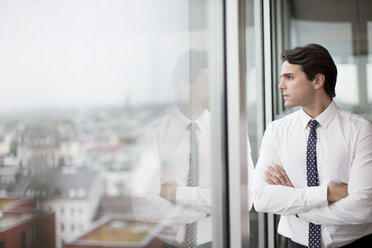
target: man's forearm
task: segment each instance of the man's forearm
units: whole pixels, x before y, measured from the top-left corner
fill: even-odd
[[[206,188],[194,187],[184,187],[180,186],[182,187],[177,187],[176,194],[176,198],[175,202],[176,204],[185,205],[189,206],[204,212],[207,213],[211,213],[212,207],[211,193],[211,189],[210,187]]]
[[[315,208],[303,213],[299,213],[299,217],[304,220],[315,224],[328,225],[344,225],[359,224],[372,223],[372,199],[368,195],[363,192],[358,192],[352,194],[341,200],[323,207]]]
[[[338,201],[348,196],[348,185],[344,185],[342,186],[328,186],[327,191],[327,200],[329,203],[333,203]]]
[[[177,186],[173,184],[162,184],[161,189],[160,196],[165,199],[171,202],[175,202],[176,196],[176,192]]]
[[[327,199],[327,187],[296,188],[279,185],[272,185],[262,184],[255,187],[253,194],[253,198],[255,209],[260,212],[266,212],[285,215],[292,215],[310,210],[310,209],[322,206],[326,206],[328,204]]]

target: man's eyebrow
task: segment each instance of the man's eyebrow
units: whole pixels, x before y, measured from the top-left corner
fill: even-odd
[[[291,72],[289,72],[287,73],[280,74],[280,77],[284,77],[282,76],[286,77],[294,74]]]

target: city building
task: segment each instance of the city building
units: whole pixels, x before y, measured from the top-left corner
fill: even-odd
[[[20,141],[17,148],[17,156],[20,161],[22,167],[26,168],[28,173],[31,173],[48,168],[52,168],[57,167],[59,158],[58,154],[60,139],[59,134],[57,128],[51,125],[40,124],[38,125],[31,125],[26,128],[23,132],[20,138]]]
[[[51,211],[41,211],[36,208],[36,200],[31,198],[13,197],[6,198],[0,198],[0,247],[3,248],[47,248],[55,248],[55,213]]]
[[[53,168],[44,170],[43,173],[36,173],[20,178],[17,186],[13,189],[12,194],[22,194],[31,197],[37,198],[37,207],[42,210],[55,212],[55,217],[56,247],[61,248],[64,242],[69,241],[89,228],[96,214],[101,194],[101,182],[98,173],[85,169],[63,167],[61,168]]]
[[[4,166],[0,166],[0,193],[1,191],[4,196],[6,193],[14,184],[16,181],[18,175],[19,177],[19,168],[18,166],[10,165],[2,165]]]

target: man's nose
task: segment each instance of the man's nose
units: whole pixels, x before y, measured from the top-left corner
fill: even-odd
[[[278,87],[280,90],[284,90],[285,88],[285,83],[283,79],[282,79],[279,84]]]

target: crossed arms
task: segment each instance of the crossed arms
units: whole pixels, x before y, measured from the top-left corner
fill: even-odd
[[[267,129],[262,142],[260,157],[255,170],[253,196],[254,204],[257,211],[267,212],[284,215],[293,215],[297,214],[303,220],[317,224],[330,225],[343,225],[372,223],[372,129],[371,124],[362,126],[359,134],[354,156],[350,171],[348,184],[340,186],[328,185],[313,187],[307,187],[297,188],[292,185],[291,179],[285,171],[276,165],[281,164],[278,154],[277,146],[271,124]]]
[[[211,212],[211,188],[187,187],[179,186],[176,182],[170,181],[167,183],[162,182],[162,175],[164,172],[161,168],[161,161],[157,147],[146,140],[142,146],[144,147],[138,157],[137,165],[132,175],[130,185],[131,186],[130,192],[133,197],[132,207],[135,217],[140,220],[153,222],[186,223],[198,221]]]
[[[266,181],[271,185],[280,185],[294,188],[294,187],[288,176],[285,171],[281,166],[277,165],[276,164],[275,169],[273,166],[269,166],[267,171],[265,172],[266,178],[267,176]],[[328,203],[333,203],[338,201],[348,196],[348,188],[346,183],[345,185],[339,186],[335,186],[329,185],[327,188],[327,199]]]

